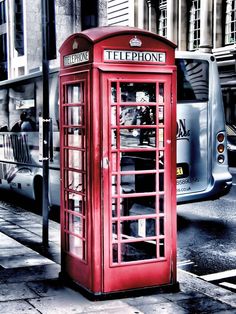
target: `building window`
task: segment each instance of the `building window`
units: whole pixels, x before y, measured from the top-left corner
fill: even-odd
[[[227,0],[226,5],[226,11],[225,30],[225,44],[227,45],[236,43],[236,0]]]
[[[159,24],[158,31],[159,35],[166,37],[167,37],[167,0],[160,0],[159,5]]]
[[[191,5],[189,17],[189,50],[196,50],[198,47],[199,49],[200,41],[200,0],[192,0],[191,3]]]
[[[0,28],[0,80],[4,80],[7,79],[8,74],[7,59],[7,43],[6,24],[6,1],[2,1],[0,0],[0,26],[3,25]]]
[[[5,1],[0,1],[0,25],[5,24],[6,22],[6,12],[5,5]]]
[[[23,0],[15,0],[14,16],[15,28],[15,48],[18,53],[18,56],[23,56],[24,54],[24,32],[23,13]]]

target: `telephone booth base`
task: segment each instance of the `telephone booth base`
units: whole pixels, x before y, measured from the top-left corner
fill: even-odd
[[[131,297],[135,297],[151,295],[165,293],[176,293],[180,291],[179,284],[179,282],[174,282],[173,284],[169,284],[151,287],[140,288],[136,289],[132,289],[124,291],[125,290],[115,292],[105,293],[100,292],[98,293],[94,293],[93,291],[89,290],[82,286],[77,282],[76,282],[72,279],[64,272],[60,272],[59,277],[64,284],[76,291],[77,291],[83,295],[83,296],[92,301],[98,301],[116,299]]]

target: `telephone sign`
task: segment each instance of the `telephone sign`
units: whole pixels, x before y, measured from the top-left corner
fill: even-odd
[[[174,44],[155,34],[135,28],[123,27],[104,27],[87,30],[70,36],[61,47],[60,92],[61,189],[62,273],[93,296],[98,297],[135,290],[163,288],[177,288],[176,273],[176,108],[176,72],[174,54]]]

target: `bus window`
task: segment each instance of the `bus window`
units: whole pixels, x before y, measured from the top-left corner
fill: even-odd
[[[177,80],[178,84],[177,93],[177,101],[204,101],[208,100],[208,96],[209,66],[207,61],[188,59],[176,59],[177,73]]]
[[[28,131],[36,131],[35,116],[35,83],[29,83],[22,85],[16,85],[9,89],[9,127],[13,132]]]
[[[0,130],[1,132],[8,131],[8,91],[7,89],[3,89],[1,90],[0,91]]]

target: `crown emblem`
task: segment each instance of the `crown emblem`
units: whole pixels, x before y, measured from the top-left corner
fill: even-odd
[[[130,40],[129,43],[131,47],[141,47],[142,45],[142,41],[135,36],[135,37]]]
[[[75,39],[72,45],[72,49],[74,50],[78,49],[78,43],[76,39]]]

